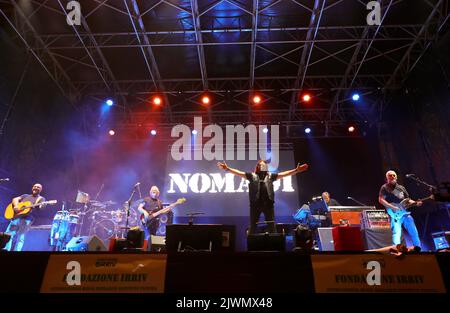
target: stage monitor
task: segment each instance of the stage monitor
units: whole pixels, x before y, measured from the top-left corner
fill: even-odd
[[[166,226],[166,248],[168,252],[202,252],[225,251],[232,252],[235,248],[235,235],[236,231],[234,225],[208,224],[188,225],[190,224],[174,224]]]

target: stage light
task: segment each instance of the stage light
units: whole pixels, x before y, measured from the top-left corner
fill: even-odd
[[[311,133],[311,128],[307,127],[308,128],[305,128],[304,132],[307,134]]]
[[[202,96],[201,100],[202,104],[207,105],[209,104],[211,100],[209,96],[207,95],[203,95],[205,96]]]
[[[153,129],[150,131],[150,133],[153,137],[154,136],[157,134],[157,131]]]
[[[197,135],[197,130],[193,129],[195,130],[192,130],[192,134],[195,135]]]
[[[259,104],[261,102],[262,98],[258,95],[254,95],[252,98],[253,103],[255,104]]]
[[[302,100],[305,102],[309,102],[311,100],[311,96],[309,94],[305,94],[302,96]]]
[[[153,101],[152,99],[153,104],[158,106],[162,104],[162,100],[161,97],[157,96],[153,97]]]
[[[354,101],[358,101],[360,99],[360,95],[357,93],[356,93],[352,95],[352,100]]]
[[[268,133],[268,131],[269,131],[267,127],[263,128],[262,132],[263,130],[263,133]]]
[[[351,133],[355,131],[355,127],[353,126],[349,126],[348,129],[349,132]]]
[[[112,99],[108,99],[107,98],[106,103],[108,106],[113,106],[114,105],[114,101]]]
[[[111,129],[112,130],[108,130],[110,131],[108,132],[110,136],[111,136],[115,135],[115,131]]]

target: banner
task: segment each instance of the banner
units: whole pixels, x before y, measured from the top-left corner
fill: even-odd
[[[49,259],[41,286],[41,293],[155,293],[163,293],[166,270],[167,255],[131,254],[52,254]]]
[[[392,255],[369,254],[356,255],[312,255],[312,262],[316,293],[375,293],[379,292],[388,293],[406,293],[410,292],[415,293],[445,293],[446,291],[440,270],[434,255],[406,255],[400,258]]]

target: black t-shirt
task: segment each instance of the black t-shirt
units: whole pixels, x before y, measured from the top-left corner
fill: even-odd
[[[249,172],[244,173],[249,181],[249,194],[250,202],[253,203],[261,201],[265,202],[265,201],[269,200],[274,203],[274,193],[273,182],[278,178],[278,174],[274,173],[268,173],[262,180],[257,173]]]
[[[154,199],[150,197],[146,197],[145,199],[144,197],[144,205],[143,209],[147,211],[150,214],[154,213],[163,209],[162,202],[158,199]],[[158,217],[154,218],[147,222],[147,226],[150,231],[151,235],[155,235],[157,230],[159,226],[159,215]]]
[[[162,203],[159,199],[154,199],[150,197],[146,197],[145,199],[144,197],[144,206],[143,208],[150,214],[154,213],[162,209],[163,208]]]
[[[44,202],[45,201],[46,201],[44,197],[40,196],[34,196],[31,194],[24,194],[20,196],[20,202],[31,202],[31,204],[35,204]],[[31,219],[35,218],[39,209],[39,205],[31,210],[31,212],[23,216],[23,218],[31,218]],[[38,200],[37,202],[38,198],[40,198],[39,201]]]
[[[409,195],[405,187],[397,183],[395,186],[387,183],[381,186],[380,190],[379,195],[384,198],[387,202],[392,203],[399,203],[406,198],[409,198]]]
[[[340,206],[340,203],[336,200],[332,198],[330,198],[330,202],[326,205],[331,206]]]

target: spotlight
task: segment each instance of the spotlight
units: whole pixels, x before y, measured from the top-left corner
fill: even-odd
[[[360,95],[357,93],[356,93],[352,95],[352,100],[354,101],[358,101],[360,99]]]
[[[305,94],[302,96],[302,100],[305,102],[309,102],[311,100],[311,96],[309,94]]]
[[[202,104],[207,105],[211,102],[209,101],[211,101],[209,96],[205,95],[203,96],[202,96],[201,100]]]
[[[355,127],[353,126],[349,126],[348,129],[349,132],[351,133],[355,131]]]
[[[192,130],[192,134],[195,135],[197,135],[197,130],[193,129],[195,130]]]
[[[115,131],[111,129],[112,130],[108,130],[110,131],[108,132],[110,136],[111,136],[115,135]]]
[[[304,132],[307,134],[311,133],[311,128],[307,127],[308,128],[305,128]]]
[[[255,104],[259,104],[261,101],[262,100],[260,96],[258,95],[254,95],[252,99],[253,103]]]
[[[153,101],[152,99],[153,104],[158,106],[161,105],[162,101],[161,97],[157,96],[153,97]]]
[[[268,131],[269,131],[267,127],[263,128],[262,132],[263,130],[263,133],[268,133]]]
[[[154,136],[158,133],[157,132],[155,129],[152,129],[150,132],[151,135]]]
[[[108,106],[113,106],[114,105],[114,101],[112,99],[108,99],[107,98],[106,103]]]

